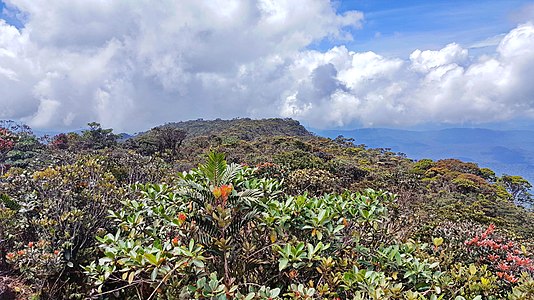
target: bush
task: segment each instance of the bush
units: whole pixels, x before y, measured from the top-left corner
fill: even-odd
[[[305,195],[289,196],[282,193],[282,186],[276,180],[256,178],[256,169],[226,163],[222,154],[210,153],[206,164],[184,174],[175,186],[147,184],[135,186],[137,197],[123,201],[123,209],[109,213],[119,229],[100,238],[101,258],[84,268],[95,284],[94,296],[111,295],[123,299],[140,297],[144,299],[208,298],[217,299],[314,299],[452,299],[496,299],[494,295],[513,298],[529,294],[532,283],[530,265],[530,253],[525,249],[522,255],[509,256],[502,253],[499,258],[521,265],[513,273],[499,274],[503,270],[488,259],[476,259],[480,254],[470,249],[469,228],[434,237],[431,245],[412,241],[402,242],[392,239],[388,227],[388,209],[397,197],[387,192],[368,190],[361,193],[325,194],[316,198]],[[500,249],[513,250],[508,242],[500,242]],[[492,232],[486,231],[482,234],[486,239]]]
[[[8,209],[9,219],[0,223],[5,242],[15,253],[25,253],[13,256],[10,262],[28,281],[32,282],[37,291],[43,291],[43,297],[57,298],[62,289],[67,288],[68,284],[61,283],[61,287],[57,285],[60,277],[67,282],[79,280],[80,265],[93,258],[95,245],[94,234],[108,227],[108,223],[106,210],[115,207],[125,191],[117,187],[113,175],[103,169],[101,161],[89,158],[70,165],[51,167],[41,171],[29,172],[14,168],[7,173],[4,181],[0,187],[0,191],[10,195],[8,202],[12,203]],[[56,251],[62,255],[49,256]]]

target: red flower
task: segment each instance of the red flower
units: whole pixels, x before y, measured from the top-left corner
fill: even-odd
[[[494,224],[490,224],[487,229],[486,232],[488,235],[493,233],[495,229],[495,225]]]
[[[17,250],[17,255],[19,255],[20,256],[25,254],[25,251],[23,250],[19,250],[18,252]]]
[[[510,266],[505,263],[502,262],[498,264],[497,268],[502,271],[508,271],[510,270]]]
[[[178,219],[182,222],[186,221],[187,217],[184,213],[179,213],[178,215]]]
[[[531,262],[529,258],[524,258],[526,259],[519,259],[517,262],[517,263],[519,266],[523,266],[525,267],[529,266]]]
[[[466,246],[467,245],[477,244],[479,240],[480,239],[476,236],[470,240],[465,242]]]
[[[29,242],[28,245],[29,248],[32,248],[34,246],[34,242]]]
[[[178,245],[179,239],[179,237],[177,236],[172,239],[172,243],[174,246]]]
[[[13,259],[15,256],[15,254],[13,253],[7,253],[6,258],[9,259]]]
[[[497,255],[488,255],[488,259],[491,261],[495,261],[499,259],[500,257]]]
[[[59,255],[60,251],[58,250],[54,250],[54,255]]]

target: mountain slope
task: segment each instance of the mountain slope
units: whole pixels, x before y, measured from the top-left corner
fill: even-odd
[[[466,161],[475,162],[484,167],[488,167],[500,174],[513,174],[520,175],[534,183],[534,131],[518,130],[512,130],[502,131],[486,129],[454,128],[450,129],[427,131],[415,131],[375,128],[370,129],[344,130],[312,130],[318,134],[333,138],[342,135],[347,138],[354,138],[356,144],[364,144],[370,147],[392,148],[392,151],[405,153],[409,157],[415,159],[429,158],[433,159],[456,158]]]

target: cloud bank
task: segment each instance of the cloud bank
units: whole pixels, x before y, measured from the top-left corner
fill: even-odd
[[[384,57],[374,52],[357,53],[341,45],[322,52],[309,50],[310,44],[323,40],[350,40],[363,20],[363,13],[355,11],[338,13],[329,1],[317,0],[197,1],[155,1],[9,0],[7,9],[17,12],[25,27],[18,29],[0,20],[0,118],[20,119],[37,128],[77,128],[93,120],[120,130],[135,131],[166,122],[199,118],[268,117],[291,117],[318,128],[353,126],[405,126],[431,122],[456,124],[466,122],[479,123],[509,120],[515,118],[534,118],[534,25],[530,23],[520,25],[502,37],[495,53],[479,57],[470,56],[468,49],[452,43],[437,51],[416,50],[407,58]]]

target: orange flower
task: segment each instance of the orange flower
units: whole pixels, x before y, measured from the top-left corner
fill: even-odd
[[[233,189],[232,185],[223,185],[219,187],[215,187],[212,191],[212,192],[214,196],[218,201],[218,203],[223,205],[224,207],[226,204],[227,199],[228,201],[228,196],[229,196]],[[218,200],[223,200],[221,201]]]
[[[54,250],[54,255],[59,255],[60,251],[58,250]]]
[[[232,185],[223,185],[220,187],[221,191],[221,195],[223,198],[227,198],[232,191],[233,189]]]
[[[212,191],[213,194],[216,199],[220,198],[222,194],[222,191],[220,187],[215,187]]]
[[[34,242],[29,242],[28,245],[29,248],[32,248],[34,246]]]
[[[25,253],[25,251],[23,250],[19,250],[18,252],[17,250],[17,255],[24,255]]]
[[[9,259],[13,259],[15,256],[15,254],[13,253],[7,253],[6,258]]]
[[[513,276],[508,274],[504,274],[504,276],[505,280],[506,280],[511,283],[514,283],[518,281],[518,279],[517,278]]]
[[[293,269],[294,270],[289,271],[288,276],[289,278],[293,280],[294,279],[298,276],[298,272],[297,271]]]
[[[186,221],[187,217],[184,213],[179,213],[178,215],[178,219],[182,222]]]
[[[516,262],[518,266],[522,266],[527,267],[529,266],[531,262],[529,258],[526,258],[522,259],[518,259],[518,261]]]
[[[220,198],[227,199],[229,195],[233,189],[232,185],[223,185],[219,187],[216,187],[212,190],[213,194],[217,199]]]
[[[172,239],[172,243],[174,246],[178,245],[179,239],[179,237],[177,236]]]

